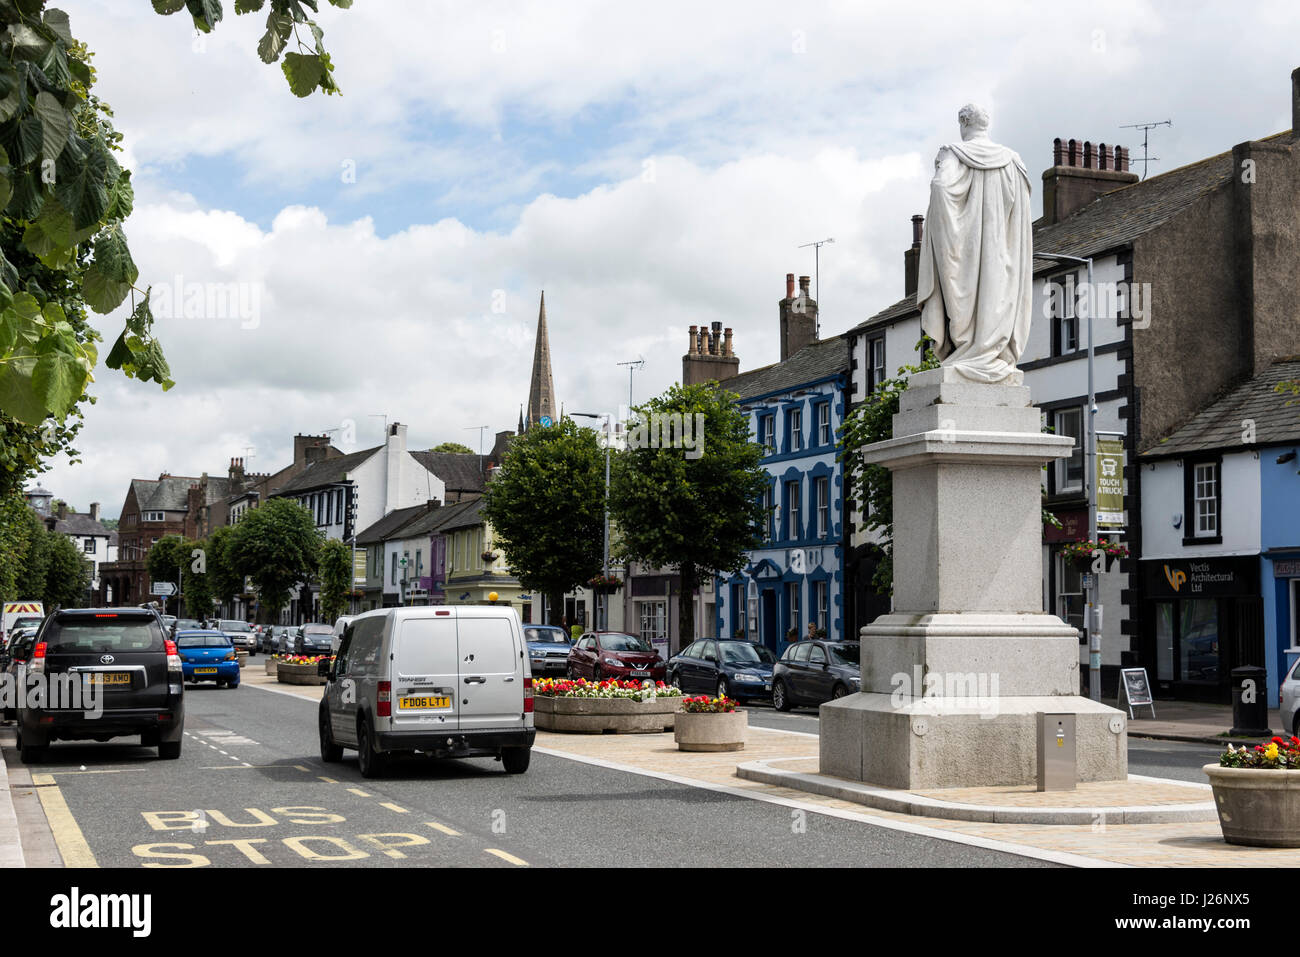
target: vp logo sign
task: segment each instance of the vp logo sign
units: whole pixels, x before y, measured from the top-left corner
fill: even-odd
[[[1176,593],[1180,591],[1181,586],[1187,581],[1187,573],[1181,570],[1171,570],[1168,565],[1164,565],[1164,574],[1171,587]]]

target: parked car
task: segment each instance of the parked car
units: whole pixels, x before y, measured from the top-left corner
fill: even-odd
[[[1300,735],[1300,656],[1296,656],[1293,660],[1279,688],[1279,705],[1282,727],[1293,735]]]
[[[523,629],[524,636],[528,646],[532,672],[535,677],[557,674],[562,675],[567,674],[569,653],[572,646],[570,635],[560,626],[524,624]]]
[[[356,616],[341,616],[336,620],[331,638],[331,653],[335,653],[340,645],[343,634],[346,627]]]
[[[176,618],[172,624],[172,629],[173,634],[183,630],[200,630],[205,628],[204,623],[198,620],[190,618]]]
[[[257,644],[256,636],[251,626],[248,622],[240,620],[218,620],[215,624],[215,628],[227,634],[236,648],[245,650],[251,655],[256,654]]]
[[[277,654],[288,654],[292,652],[293,644],[293,639],[296,633],[296,628],[292,626],[274,626],[272,630],[272,651]]]
[[[174,642],[166,636],[160,615],[149,609],[69,609],[52,613],[37,637],[28,671],[50,675],[70,674],[101,686],[103,713],[55,707],[20,708],[18,716],[18,748],[24,764],[41,761],[53,740],[103,740],[140,734],[143,746],[157,746],[160,759],[180,758],[184,722],[183,667]]]
[[[29,627],[20,631],[16,629],[11,630],[9,643],[4,652],[0,654],[0,672],[4,675],[3,680],[17,692],[19,690],[18,671],[20,665],[25,665],[30,661],[38,629]],[[5,706],[2,713],[4,721],[15,720],[17,708]]]
[[[527,771],[535,735],[531,675],[518,613],[508,606],[427,606],[373,610],[356,617],[346,628],[337,656],[327,665],[327,683],[318,714],[321,760],[339,762],[345,748],[357,750],[360,773],[369,779],[383,774],[392,755],[421,751],[436,757],[492,756],[500,759],[507,774]]]
[[[642,679],[661,681],[666,678],[666,664],[655,649],[646,641],[638,636],[614,632],[589,632],[581,636],[571,649],[568,656],[567,672],[570,677],[580,677],[598,681],[612,678],[621,680]]]
[[[817,706],[824,702],[857,692],[860,688],[860,644],[856,642],[836,642],[820,640],[802,640],[790,644],[774,666],[772,691],[773,705],[777,710],[787,711],[796,706]]]
[[[293,653],[301,655],[331,654],[334,631],[332,626],[322,623],[306,623],[299,628],[294,639]]]
[[[175,637],[176,646],[182,662],[184,680],[188,682],[214,681],[219,687],[238,687],[240,680],[240,670],[235,649],[229,637],[222,631],[193,629],[178,632]]]
[[[757,697],[765,697],[771,694],[775,656],[767,647],[747,640],[705,639],[695,642],[668,661],[667,681],[687,693],[718,695],[740,700]]]
[[[38,629],[45,618],[37,616],[25,616],[14,618],[9,628],[5,633],[4,640],[6,644],[12,641],[20,631],[27,631],[33,633]]]

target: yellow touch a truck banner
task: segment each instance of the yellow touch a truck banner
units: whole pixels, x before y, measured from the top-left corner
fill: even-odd
[[[1097,495],[1096,504],[1097,528],[1102,529],[1124,528],[1126,524],[1124,508],[1124,477],[1125,451],[1122,439],[1098,437],[1096,441],[1096,485]]]

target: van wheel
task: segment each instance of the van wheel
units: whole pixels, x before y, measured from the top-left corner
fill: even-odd
[[[322,761],[329,763],[338,763],[343,757],[343,747],[334,743],[327,708],[322,705],[319,711],[319,718],[318,723],[319,727],[320,753]]]
[[[509,774],[518,774],[523,773],[529,768],[531,753],[531,749],[526,747],[503,748],[501,755],[504,770]]]
[[[358,724],[358,763],[360,772],[363,777],[368,779],[382,776],[387,766],[386,757],[375,751],[368,721],[362,717]]]

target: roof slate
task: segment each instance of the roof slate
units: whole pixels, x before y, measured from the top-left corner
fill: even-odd
[[[443,481],[448,490],[483,492],[485,488],[485,478],[489,457],[472,453],[455,453],[424,451],[414,451],[409,453],[423,466]]]
[[[356,544],[371,544],[383,542],[395,537],[394,533],[413,520],[423,514],[429,506],[424,504],[393,510],[357,535]]]
[[[1274,386],[1283,381],[1300,379],[1300,356],[1273,363],[1265,372],[1237,387],[1204,408],[1165,440],[1142,454],[1142,458],[1153,459],[1211,451],[1283,444],[1300,441],[1300,407],[1286,404],[1293,396],[1274,392]],[[1242,441],[1243,421],[1248,419],[1254,422],[1255,442],[1247,444]]]
[[[274,496],[282,496],[297,492],[310,490],[337,484],[343,481],[345,475],[376,453],[382,450],[384,446],[377,446],[372,448],[314,462],[283,486],[272,490],[270,494]]]
[[[742,400],[786,390],[839,373],[846,373],[849,368],[849,351],[846,337],[842,335],[811,344],[786,360],[755,369],[720,381],[720,387],[737,394]]]

